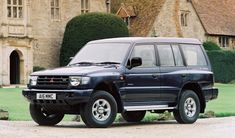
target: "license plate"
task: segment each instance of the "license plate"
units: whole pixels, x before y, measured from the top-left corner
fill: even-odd
[[[38,100],[56,100],[56,94],[54,93],[37,93],[36,98]]]

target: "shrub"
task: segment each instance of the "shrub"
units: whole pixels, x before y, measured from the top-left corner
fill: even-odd
[[[128,29],[126,25],[121,18],[117,17],[116,15],[103,13],[88,13],[73,18],[73,19],[68,22],[64,35],[60,56],[60,65],[63,66],[67,65],[70,59],[70,57],[74,56],[86,43],[92,40],[107,38],[121,37],[125,37],[129,36]]]
[[[217,51],[208,51],[207,53],[211,62],[212,66],[215,76],[216,83],[217,82],[227,83],[235,79],[235,68],[234,70],[235,64],[235,51],[226,51],[221,50]]]
[[[33,68],[33,72],[44,70],[46,69],[43,67],[38,66],[34,66]]]
[[[209,51],[216,50],[221,50],[221,49],[218,44],[215,43],[211,41],[207,41],[203,43],[203,45],[205,49],[205,50]]]

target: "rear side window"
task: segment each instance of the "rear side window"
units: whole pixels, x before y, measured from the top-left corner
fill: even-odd
[[[160,61],[160,65],[163,66],[175,66],[173,53],[172,52],[171,46],[169,45],[158,45],[157,48],[158,46],[158,50]]]
[[[135,57],[140,57],[142,60],[142,65],[138,67],[147,68],[156,67],[156,61],[155,50],[154,45],[136,45],[133,50],[131,58],[132,56],[132,58]]]
[[[190,66],[206,66],[207,64],[205,57],[201,48],[199,45],[181,45],[181,47],[183,51],[187,65]]]

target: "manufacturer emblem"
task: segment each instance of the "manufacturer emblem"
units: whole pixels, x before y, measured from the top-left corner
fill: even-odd
[[[54,81],[52,77],[51,80],[49,82],[53,83]]]

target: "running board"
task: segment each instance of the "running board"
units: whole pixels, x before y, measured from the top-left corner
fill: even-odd
[[[167,110],[176,109],[176,107],[170,107],[167,105],[148,105],[146,106],[124,106],[124,110],[127,111],[140,111],[155,110]]]

